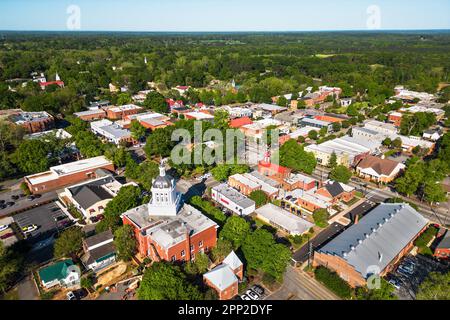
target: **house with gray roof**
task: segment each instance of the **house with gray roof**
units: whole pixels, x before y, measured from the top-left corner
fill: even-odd
[[[400,203],[394,204],[383,203],[371,211],[359,221],[347,229],[314,253],[314,266],[324,266],[335,272],[353,287],[366,285],[367,280],[373,275],[383,276],[390,272],[401,259],[405,255],[414,247],[413,243],[418,236],[427,228],[429,221],[409,205]]]
[[[136,185],[135,183],[122,184],[113,177],[111,173],[104,172],[102,171],[99,178],[68,187],[58,195],[62,202],[69,206],[72,205],[88,219],[102,214],[108,202],[112,200],[118,193],[123,186]]]
[[[97,272],[106,268],[110,266],[116,262],[116,249],[114,243],[114,238],[112,232],[109,230],[89,237],[83,240],[83,247],[84,253],[81,258],[82,264],[88,269]]]

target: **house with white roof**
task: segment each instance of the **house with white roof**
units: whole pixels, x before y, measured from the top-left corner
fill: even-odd
[[[219,297],[219,300],[227,300],[231,299],[238,294],[238,286],[239,282],[243,280],[243,264],[234,251],[232,251],[224,260],[221,264],[215,267],[215,268],[203,275],[204,283],[216,291]]]

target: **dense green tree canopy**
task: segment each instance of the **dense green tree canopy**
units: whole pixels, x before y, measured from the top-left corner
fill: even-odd
[[[77,227],[75,227],[66,230],[60,234],[58,238],[55,240],[54,249],[54,253],[55,257],[59,258],[66,257],[70,257],[76,253],[81,250],[82,246],[83,233],[81,229]]]
[[[291,256],[290,250],[282,244],[277,244],[271,233],[264,229],[258,229],[247,236],[243,242],[242,249],[249,268],[260,270],[270,275],[279,281],[285,272],[288,262]]]
[[[133,257],[137,251],[137,245],[133,227],[129,225],[123,225],[116,230],[114,234],[114,243],[117,253],[117,259],[125,261],[130,261]]]
[[[202,298],[202,296],[198,288],[187,281],[186,276],[183,272],[180,267],[174,265],[166,262],[154,262],[145,272],[138,291],[138,296],[140,300],[198,300]]]
[[[280,147],[279,153],[280,159],[280,164],[287,167],[291,168],[293,171],[302,172],[310,174],[314,171],[317,163],[314,154],[305,151],[302,145],[298,144],[296,140],[291,139]]]
[[[225,224],[220,232],[220,237],[229,241],[233,244],[234,248],[236,249],[241,246],[244,240],[250,232],[250,225],[244,218],[236,216],[232,216],[228,218]]]

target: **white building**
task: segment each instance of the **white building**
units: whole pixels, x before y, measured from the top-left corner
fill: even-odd
[[[215,187],[211,189],[211,195],[212,199],[221,205],[235,213],[242,216],[247,216],[255,211],[255,202],[252,200],[246,197],[234,189],[230,187],[226,184],[222,184]]]
[[[299,217],[273,204],[269,203],[255,210],[258,218],[289,234],[293,236],[297,235],[301,235],[309,231],[314,225],[306,220]]]
[[[109,142],[119,145],[123,141],[131,141],[132,139],[130,130],[121,128],[118,124],[114,123],[106,119],[96,121],[90,123],[91,129],[94,133],[105,138]]]

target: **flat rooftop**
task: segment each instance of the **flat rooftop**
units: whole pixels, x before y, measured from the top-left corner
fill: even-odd
[[[203,231],[212,227],[219,227],[216,223],[204,215],[198,210],[187,204],[183,205],[176,216],[158,216],[150,215],[148,209],[148,204],[145,204],[129,210],[121,215],[124,216],[134,223],[136,227],[140,230],[143,235],[149,236],[164,248],[168,248],[186,239],[186,234],[191,231],[191,236]]]
[[[51,167],[49,171],[32,175],[26,177],[31,184],[38,184],[57,179],[62,176],[74,174],[74,173],[86,171],[91,169],[93,170],[102,167],[114,164],[103,156],[93,158],[85,159],[61,165],[57,166]]]
[[[255,210],[258,215],[268,220],[272,224],[280,227],[288,232],[293,235],[300,235],[306,233],[314,225],[306,220],[299,217],[273,204],[269,203]]]
[[[255,205],[254,201],[246,197],[245,196],[226,184],[221,184],[217,186],[212,189],[216,191],[226,197],[235,203],[243,208],[247,208]]]

